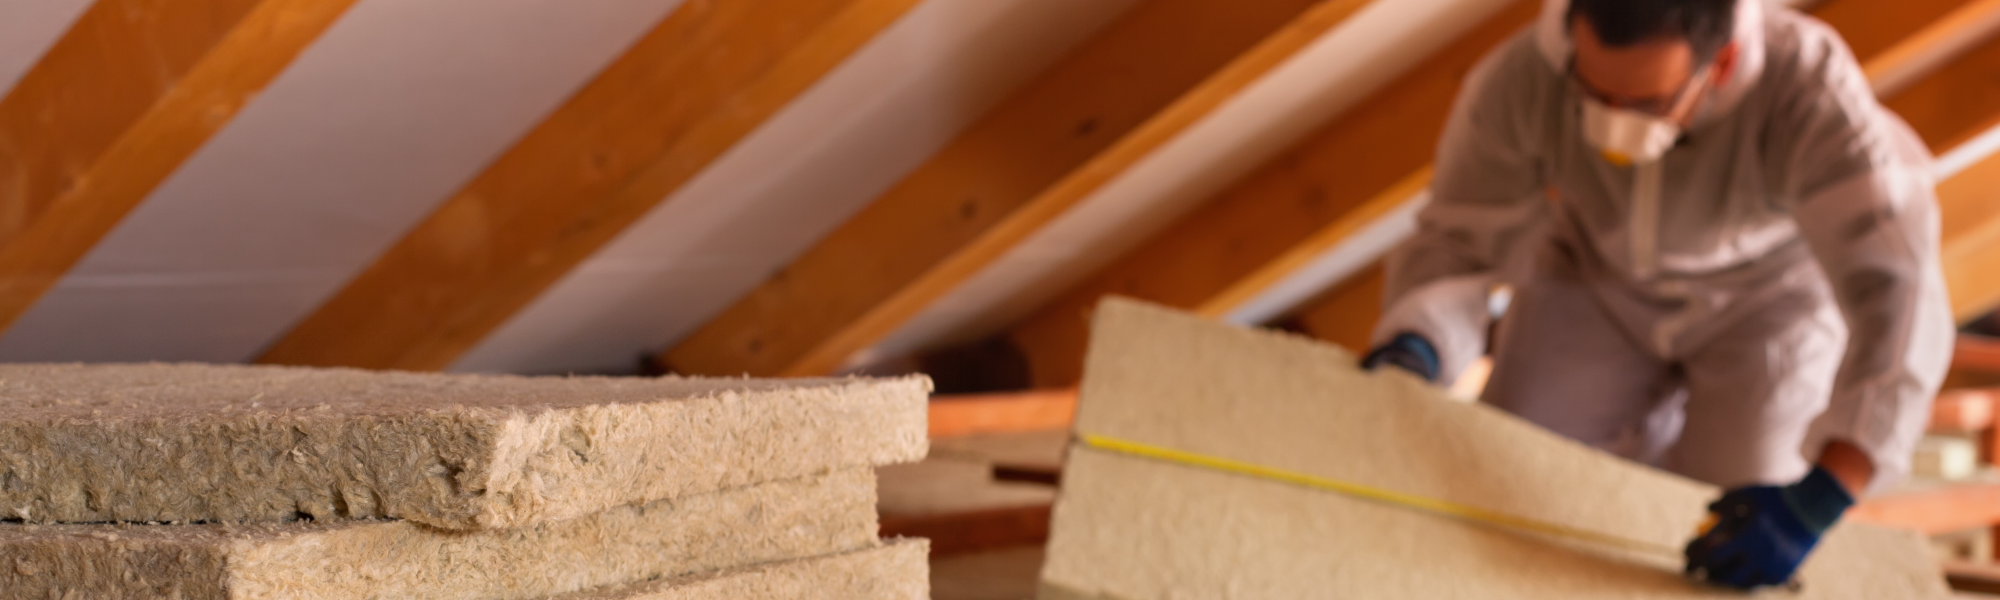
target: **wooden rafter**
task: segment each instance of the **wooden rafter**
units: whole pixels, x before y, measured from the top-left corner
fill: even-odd
[[[2000,193],[2000,156],[1990,156],[1939,185],[1938,192],[1943,228],[1942,264],[1956,317],[1962,321],[1968,321],[1979,317],[2000,305],[2000,208],[1994,200]],[[1996,67],[1982,83],[1998,88],[1990,78],[2000,75],[2000,61],[1996,61]],[[1988,115],[2000,117],[2000,112],[1988,107]]]
[[[1422,185],[1430,158],[1428,145],[1405,149],[1390,143],[1375,143],[1368,126],[1391,127],[1428,142],[1434,141],[1456,87],[1456,79],[1491,43],[1459,43],[1424,66],[1433,78],[1450,79],[1452,86],[1429,92],[1438,96],[1420,113],[1404,112],[1397,119],[1352,124],[1337,120],[1321,136],[1192,216],[1016,329],[1013,335],[1035,367],[1037,385],[1058,385],[1073,379],[1080,359],[1084,308],[1104,293],[1120,293],[1223,314],[1327,248],[1341,243],[1368,215],[1408,200]],[[1963,47],[1965,30],[1990,23],[1967,11],[1991,9],[1959,0],[1930,0],[1906,3],[1883,0],[1836,0],[1816,8],[1814,13],[1859,42],[1856,47],[1874,72],[1904,75],[1917,65],[1935,64],[1939,58],[1927,47],[1910,41]],[[1332,321],[1373,322],[1378,313],[1338,314],[1352,306],[1379,312],[1379,308],[1343,295],[1331,295],[1299,312],[1323,324]],[[1376,171],[1407,174],[1395,181],[1382,176],[1361,189],[1345,189],[1330,201],[1344,209],[1332,211],[1303,206],[1293,198],[1322,190]],[[1951,126],[1953,115],[1941,114],[1936,126],[1917,125],[1943,136],[1969,137],[1977,132]],[[1370,101],[1400,107],[1425,100],[1414,95],[1396,96],[1393,87]],[[1906,84],[1899,97],[1929,94],[1936,76]],[[1371,163],[1364,172],[1353,163],[1363,152],[1378,156],[1395,151],[1391,164]],[[1517,15],[1517,21],[1494,23],[1467,37],[1474,39],[1525,21]],[[1208,258],[1233,252],[1249,255],[1227,264]],[[1261,242],[1264,252],[1245,251]],[[1956,60],[1939,71],[1957,68]],[[1423,69],[1408,77],[1425,76]]]
[[[930,540],[932,556],[945,556],[1040,544],[1047,541],[1052,510],[1048,503],[965,512],[908,516],[888,514],[880,515],[880,530],[882,538],[921,537]]]
[[[97,0],[0,102],[0,330],[18,318],[128,213],[229,121],[354,3],[350,0]]]
[[[948,396],[935,397],[929,407],[929,436],[934,439],[980,435],[1030,432],[1067,429],[1072,424],[1077,405],[1078,391],[1074,388],[1011,393]]]
[[[1869,498],[1853,509],[1850,515],[1856,521],[1889,527],[1911,529],[1930,534],[1941,534],[2000,525],[2000,483],[1972,483],[1941,484],[1925,489]]]
[[[834,370],[853,353],[872,344],[1208,114],[1372,0],[1276,0],[1249,3],[1202,0],[1152,0],[1141,5],[983,119],[919,169],[784,270],[664,354],[664,367],[676,372],[714,374],[813,375]]]
[[[1335,343],[1358,353],[1366,352],[1371,342],[1372,335],[1383,309],[1383,298],[1386,288],[1386,270],[1378,263],[1326,292],[1288,320],[1288,328],[1321,340]]]
[[[454,195],[358,277],[268,350],[260,362],[427,370],[444,369],[577,264],[605,244],[906,12],[918,0],[736,0],[683,4],[464,188]]]

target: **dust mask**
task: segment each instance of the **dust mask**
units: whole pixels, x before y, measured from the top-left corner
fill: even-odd
[[[1587,95],[1583,98],[1582,111],[1583,130],[1586,140],[1599,149],[1608,161],[1617,166],[1654,162],[1659,159],[1675,144],[1682,132],[1679,124],[1667,118],[1633,110],[1611,107]]]

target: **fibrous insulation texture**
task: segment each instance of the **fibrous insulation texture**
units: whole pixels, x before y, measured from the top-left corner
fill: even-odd
[[[446,531],[401,521],[266,525],[0,525],[0,598],[173,598],[181,600],[263,599],[322,600],[365,598],[488,600],[528,599],[629,583],[872,548],[878,545],[871,470],[849,469],[824,475],[621,507],[583,517],[509,530]]]
[[[343,369],[151,364],[147,365],[0,365],[0,518],[38,523],[152,522],[271,523],[310,517],[316,520],[397,518],[449,529],[508,528],[580,516],[618,506],[854,467],[914,461],[925,455],[928,382],[925,378],[786,380],[488,376],[371,372]]]
[[[1649,546],[1638,550],[1494,526],[1315,488],[1078,445],[1068,455],[1042,582],[1043,600],[1206,598],[1224,599],[1377,598],[1633,599],[1743,597],[1683,579],[1679,549],[1693,534],[1719,490],[1579,445],[1487,406],[1452,402],[1442,392],[1400,373],[1361,371],[1354,356],[1336,347],[1284,334],[1233,328],[1137,302],[1112,299],[1096,310],[1076,431],[1295,472],[1619,537]],[[1847,523],[1836,527],[1803,566],[1800,594],[1778,591],[1772,597],[1794,599],[1948,598],[1939,569],[1918,535]]]
[[[834,555],[752,566],[565,595],[552,600],[929,600],[928,542],[921,539],[900,539],[879,547]]]

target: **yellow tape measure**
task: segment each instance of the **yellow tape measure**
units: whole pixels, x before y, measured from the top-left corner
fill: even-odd
[[[1099,435],[1080,434],[1081,442],[1089,447],[1126,455],[1294,484],[1338,493],[1358,498],[1386,503],[1427,513],[1528,532],[1581,541],[1641,552],[1680,556],[1681,548],[1504,513],[1473,506],[1419,496],[1343,481]]]

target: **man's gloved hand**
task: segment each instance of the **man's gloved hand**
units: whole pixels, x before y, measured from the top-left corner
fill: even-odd
[[[1362,359],[1361,366],[1366,369],[1373,370],[1384,364],[1393,365],[1416,375],[1427,381],[1437,382],[1441,368],[1440,360],[1434,346],[1421,335],[1406,332],[1399,334],[1387,342],[1375,348]]]
[[[1787,584],[1805,557],[1824,534],[1854,502],[1853,496],[1828,471],[1816,467],[1803,481],[1787,486],[1756,486],[1733,489],[1709,506],[1714,524],[1685,547],[1687,575],[1715,584],[1742,589]]]

